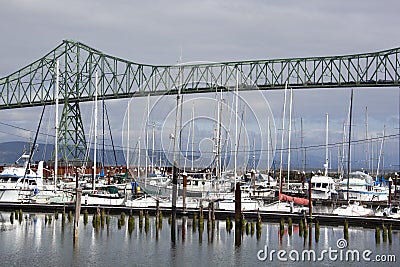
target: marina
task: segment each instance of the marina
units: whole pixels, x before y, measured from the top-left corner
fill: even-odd
[[[23,2],[3,4],[4,35],[0,73],[0,266],[384,266],[397,266],[400,258],[400,48],[395,37],[398,3],[305,3],[301,5],[252,1],[178,3],[173,0],[166,2],[89,3],[74,0],[67,6],[38,2],[33,5]]]
[[[393,266],[399,256],[399,242],[400,232],[396,230],[380,230],[378,240],[375,228],[369,229],[349,225],[347,232],[340,226],[326,226],[311,224],[305,227],[294,218],[292,223],[287,219],[283,222],[264,222],[255,227],[255,222],[250,218],[238,237],[236,227],[230,228],[228,221],[216,219],[211,225],[205,219],[202,225],[201,220],[190,215],[176,218],[175,225],[166,216],[157,221],[155,216],[135,214],[131,217],[127,215],[122,220],[122,215],[107,215],[107,219],[97,225],[92,220],[92,215],[82,215],[79,222],[79,238],[73,240],[73,223],[59,213],[57,219],[54,213],[24,213],[22,219],[17,219],[11,224],[9,212],[0,212],[2,240],[11,244],[0,249],[0,255],[5,265],[22,265],[31,264],[35,265],[80,266],[140,265],[157,266],[190,266],[199,262],[207,266],[270,264],[309,266],[321,266],[321,264],[346,263],[347,266],[357,266],[361,263],[366,266],[374,266],[377,258],[386,266]],[[268,254],[272,250],[284,250],[288,253],[282,257],[287,260],[279,260],[276,254]],[[334,254],[323,256],[322,251],[330,248],[335,251]],[[289,257],[290,250],[299,252],[293,254]],[[363,255],[366,250],[371,251],[367,256]],[[314,251],[315,255],[302,254]],[[345,254],[349,251],[356,254]]]

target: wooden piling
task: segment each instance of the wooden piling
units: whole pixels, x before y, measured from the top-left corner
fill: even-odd
[[[86,208],[83,213],[84,217],[83,220],[84,218],[84,225],[86,226],[88,222],[88,212]]]
[[[388,231],[386,226],[384,224],[382,228],[383,242],[386,243],[387,241]]]
[[[315,242],[318,243],[319,241],[320,231],[320,227],[319,222],[320,221],[316,220],[315,227]]]
[[[76,192],[75,207],[75,211],[74,228],[74,238],[76,239],[78,238],[79,222],[81,206],[81,202],[82,190],[81,188],[76,188]]]
[[[293,231],[292,223],[292,219],[290,216],[288,219],[288,235],[291,236],[292,236],[292,229]]]
[[[377,227],[375,229],[375,238],[376,244],[379,244],[380,242],[380,229],[381,228]]]
[[[262,222],[261,217],[259,213],[257,213],[257,217],[256,232],[257,240],[261,238],[262,226]]]
[[[241,220],[241,196],[240,183],[238,182],[236,183],[235,196],[235,223],[239,225]]]
[[[299,224],[299,236],[302,237],[304,229],[303,219],[300,219]]]

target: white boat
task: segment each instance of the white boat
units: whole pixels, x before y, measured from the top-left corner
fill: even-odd
[[[0,189],[12,189],[19,188],[36,189],[34,188],[43,189],[43,161],[39,161],[36,171],[32,170],[29,161],[30,156],[24,152],[16,162],[18,164],[18,160],[23,159],[24,161],[23,165],[14,165],[5,167],[0,174]]]
[[[215,192],[225,192],[227,187],[224,182],[216,179],[204,178],[199,178],[188,175],[187,177],[186,194],[187,197],[198,198],[204,198]],[[160,176],[156,176],[154,177],[149,177],[146,181],[142,178],[136,180],[137,183],[144,192],[154,197],[169,197],[172,193],[172,181],[170,177]],[[183,196],[183,178],[179,176],[178,181],[178,196]],[[230,182],[226,182],[229,183],[229,189],[230,187]]]
[[[247,183],[241,185],[240,189],[241,187],[242,194],[246,194],[250,196],[257,197],[273,197],[275,193],[275,191],[277,187],[277,181],[271,177],[260,173],[256,173],[253,179],[252,177],[251,179],[251,174],[246,174],[246,176],[248,181]]]
[[[400,208],[396,206],[391,206],[378,210],[375,214],[375,216],[381,217],[385,217],[395,219],[399,219],[400,217]]]
[[[244,211],[255,211],[259,210],[260,206],[261,206],[259,200],[254,200],[246,197],[241,199],[241,210]],[[235,205],[236,203],[234,198],[229,198],[231,199],[225,199],[217,202],[217,206],[216,208],[220,210],[235,211]]]
[[[35,195],[42,194],[46,195],[50,193],[55,191],[54,185],[43,185],[43,161],[39,162],[36,170],[32,170],[29,160],[30,156],[24,152],[16,162],[17,164],[15,165],[5,167],[0,174],[0,202],[17,203],[26,202],[30,202],[30,198]],[[21,165],[18,165],[18,162],[21,158],[25,162]]]
[[[149,195],[146,194],[142,196],[141,197],[130,200],[128,200],[125,202],[125,206],[133,208],[146,208],[153,207],[153,208],[157,206],[157,199]]]
[[[367,206],[362,205],[361,206],[359,202],[354,202],[356,203],[350,203],[346,205],[343,205],[333,210],[332,214],[334,215],[343,216],[373,216],[375,212],[371,209],[366,207]]]
[[[337,190],[340,198],[347,200],[364,201],[387,201],[389,194],[389,190],[388,186],[383,186],[375,183],[372,177],[366,173],[359,171],[355,171],[357,172],[350,173],[350,179],[345,178],[340,182]],[[347,190],[347,183],[350,186]],[[348,193],[349,199],[347,199],[347,191]]]
[[[288,213],[300,213],[300,214],[309,212],[308,211],[308,207],[297,205],[293,202],[280,201],[276,201],[276,202],[271,203],[261,206],[259,210],[261,211],[268,212]]]
[[[331,199],[336,198],[338,194],[335,188],[336,184],[332,177],[317,174],[317,175],[312,176],[311,181],[312,199]]]
[[[118,188],[114,186],[106,186],[102,188],[99,188],[95,191],[85,192],[83,194],[83,205],[102,206],[120,206],[124,205],[125,199],[125,195],[121,194],[118,192]]]

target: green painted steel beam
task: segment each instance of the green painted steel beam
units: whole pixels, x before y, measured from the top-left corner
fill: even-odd
[[[156,66],[136,63],[108,55],[79,42],[67,40],[43,57],[29,65],[7,76],[0,79],[0,109],[18,108],[48,104],[54,103],[55,63],[58,58],[61,66],[60,93],[60,102],[79,101],[92,101],[94,92],[94,74],[97,70],[99,74],[99,98],[112,99],[149,95],[171,94],[180,86],[183,93],[192,93],[213,92],[217,86],[224,90],[232,90],[236,84],[236,71],[239,71],[239,84],[240,90],[252,90],[259,89],[263,90],[282,89],[286,81],[293,88],[377,87],[399,86],[399,54],[400,48],[391,49],[378,52],[340,56],[264,60],[169,66]]]
[[[79,103],[94,100],[95,88],[95,80],[94,76],[97,70],[99,76],[98,89],[98,98],[110,99],[138,97],[152,95],[177,94],[179,88],[185,94],[215,92],[216,89],[225,91],[234,90],[237,83],[241,91],[282,89],[287,81],[291,88],[303,89],[310,88],[367,87],[379,87],[398,86],[400,65],[399,60],[400,47],[378,52],[340,56],[279,59],[183,65],[159,66],[140,64],[105,54],[80,42],[64,40],[61,44],[40,59],[13,73],[0,79],[0,109],[11,109],[55,104],[56,60],[60,61],[59,88],[59,101],[64,107],[60,122],[60,154],[63,160],[78,160],[83,158],[87,148],[80,111]]]

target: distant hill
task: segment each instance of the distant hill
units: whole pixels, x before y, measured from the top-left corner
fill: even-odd
[[[14,163],[22,154],[24,150],[28,150],[30,146],[28,142],[12,141],[14,142],[6,142],[0,143],[0,165],[5,165]],[[54,148],[54,144],[39,144],[37,152],[34,155],[32,162],[36,162],[42,160],[51,160]],[[307,153],[307,170],[323,170],[323,161],[324,157],[321,153],[317,153]],[[117,162],[115,163],[113,150],[105,150],[105,165],[125,165],[125,158],[122,150],[115,150]],[[392,155],[390,156],[386,154],[385,161],[385,170],[393,170],[398,169],[391,162],[398,162],[398,157]],[[302,170],[300,157],[294,153],[292,156],[291,170],[299,169]],[[364,167],[362,162],[355,162],[352,166],[352,170],[358,170]],[[333,172],[337,167],[337,162],[336,158],[331,160],[332,166],[331,168]],[[141,159],[142,165],[145,161],[145,154],[143,151]],[[284,159],[283,167],[286,171],[287,167],[286,157]],[[165,155],[161,154],[163,162],[167,162]],[[275,168],[279,170],[279,162],[275,162]],[[93,158],[93,151],[91,151],[90,158]],[[260,169],[265,169],[265,166],[260,166]],[[159,154],[154,157],[156,158],[160,158]],[[97,155],[101,156],[101,152]]]
[[[15,163],[23,153],[25,150],[29,154],[30,144],[26,142],[15,141],[13,142],[6,142],[0,143],[0,165],[4,165],[11,164]],[[37,149],[31,161],[34,162],[42,160],[46,161],[52,159],[52,154],[54,150],[54,144],[38,144]],[[106,165],[121,165],[125,165],[125,161],[123,153],[121,150],[116,150],[117,164],[115,164],[114,156],[112,151],[108,150],[105,154],[106,161]],[[91,158],[93,154],[93,150],[91,156]]]

